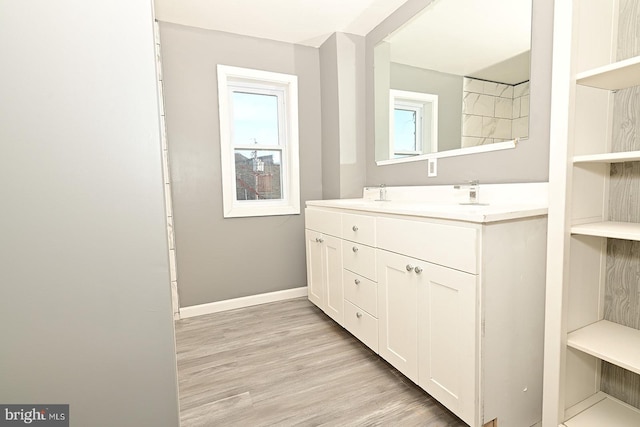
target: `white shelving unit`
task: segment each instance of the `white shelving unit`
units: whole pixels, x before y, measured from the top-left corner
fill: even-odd
[[[617,90],[640,85],[640,57],[634,57],[626,60],[603,66],[577,74],[576,79],[576,83],[585,86],[608,90]]]
[[[600,221],[602,222],[586,223],[587,224],[573,225],[571,228],[571,233],[575,235],[581,235],[630,240],[640,241],[640,224],[623,222],[607,221]]]
[[[609,185],[611,164],[640,161],[640,151],[612,152],[611,147],[613,124],[613,91],[640,85],[640,55],[621,61],[614,61],[618,38],[618,0],[570,0],[555,3],[553,79],[551,137],[549,229],[548,244],[545,346],[545,370],[543,406],[543,427],[623,427],[640,426],[640,410],[602,392],[600,386],[602,360],[640,375],[640,330],[604,320],[604,294],[608,238],[640,241],[640,224],[609,220]]]
[[[640,161],[640,151],[632,151],[628,152],[608,153],[586,155],[582,155],[574,156],[573,161],[574,164],[585,163],[615,163],[631,161]]]
[[[640,420],[640,414],[637,409],[601,392],[582,402],[579,408],[570,408],[567,413],[575,412],[575,415],[569,415],[564,423],[565,427],[614,427],[638,427]]]
[[[596,357],[634,372],[640,374],[640,352],[637,351],[640,347],[640,330],[627,327],[606,320],[602,320],[582,328],[568,334],[567,345]]]

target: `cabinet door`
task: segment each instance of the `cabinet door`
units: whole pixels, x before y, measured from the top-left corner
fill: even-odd
[[[333,318],[337,322],[343,326],[344,314],[343,269],[342,252],[342,244],[341,239],[327,235],[322,235],[322,249],[323,275],[324,287],[326,294],[325,305],[324,309],[326,314]]]
[[[474,414],[477,378],[477,332],[476,286],[477,276],[448,268],[427,263],[421,275],[423,280],[418,291],[419,317],[418,321],[419,363],[419,385],[468,424],[474,425]]]
[[[323,276],[322,243],[322,234],[308,229],[305,230],[306,250],[308,299],[314,304],[324,310],[325,302],[325,293]]]
[[[414,272],[415,261],[411,258],[382,250],[378,250],[377,259],[378,280],[379,352],[381,356],[414,382],[418,380],[417,315],[417,292],[419,275]]]

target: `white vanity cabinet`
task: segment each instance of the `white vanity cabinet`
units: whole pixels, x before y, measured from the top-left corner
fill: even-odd
[[[377,353],[378,351],[378,326],[377,309],[378,291],[377,282],[363,277],[344,268],[343,273],[345,320],[344,327],[356,337]]]
[[[342,276],[343,272],[342,247],[342,240],[338,237],[341,232],[341,215],[333,212],[312,212],[307,215],[307,229],[305,229],[308,296],[309,300],[319,307],[328,315],[341,325],[343,325],[344,311]]]
[[[374,351],[378,353],[377,282],[376,257],[376,217],[342,212],[342,221],[343,255],[343,284],[345,300],[344,304],[345,310],[344,327]]]
[[[422,276],[417,276],[412,269],[417,265],[416,260],[396,253],[380,250],[378,254],[378,268],[380,275],[378,285],[379,340],[379,354],[406,376],[414,382],[418,383],[418,335],[417,330],[418,322],[417,317],[418,307],[417,294]]]
[[[468,423],[473,425],[476,387],[475,363],[477,359],[476,342],[476,300],[477,276],[421,260],[379,249],[378,255],[380,320],[379,355]]]
[[[476,416],[476,404],[478,377],[476,364],[479,360],[476,338],[478,333],[477,314],[477,276],[449,268],[427,263],[423,268],[423,282],[418,290],[418,385],[472,426]],[[493,417],[483,419],[489,422]]]
[[[380,355],[469,424],[474,425],[475,410],[477,345],[476,347],[478,298],[477,254],[479,229],[475,226],[461,226],[412,220],[381,218],[378,222],[378,263],[379,279]]]
[[[450,216],[442,209],[408,211],[410,205],[355,202],[349,207],[349,201],[307,202],[306,215],[309,287],[309,299],[327,312],[319,300],[314,284],[313,260],[320,257],[314,253],[315,233],[328,234],[319,229],[322,215],[339,215],[341,225],[332,231],[342,244],[342,288],[345,328],[472,427],[482,427],[495,421],[504,426],[532,426],[542,419],[542,370],[546,243],[546,209],[511,208],[487,210],[488,214],[476,215],[482,208],[462,208],[456,204],[451,208],[463,213]]]

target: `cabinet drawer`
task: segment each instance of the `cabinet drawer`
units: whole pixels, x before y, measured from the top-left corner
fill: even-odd
[[[378,351],[378,320],[365,311],[359,308],[348,301],[345,301],[344,306],[344,325],[347,330],[371,349],[377,353]]]
[[[341,213],[333,212],[310,208],[305,208],[305,228],[317,231],[341,238]]]
[[[375,218],[376,217],[352,214],[342,214],[342,238],[371,246],[375,246]]]
[[[344,268],[372,280],[376,282],[376,254],[374,248],[361,244],[343,240],[342,242],[343,258],[343,264]]]
[[[377,283],[366,278],[358,275],[348,270],[343,270],[344,298],[359,307],[366,311],[373,316],[377,318]]]
[[[475,274],[477,273],[478,232],[475,228],[387,218],[377,218],[377,239],[378,247],[393,252],[399,253],[436,264]]]

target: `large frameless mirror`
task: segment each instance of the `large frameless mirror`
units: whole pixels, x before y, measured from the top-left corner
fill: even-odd
[[[374,49],[374,95],[376,160],[379,165],[437,157],[466,154],[515,146],[511,141],[528,138],[529,124],[529,91],[532,0],[436,0],[408,22],[376,45]]]

